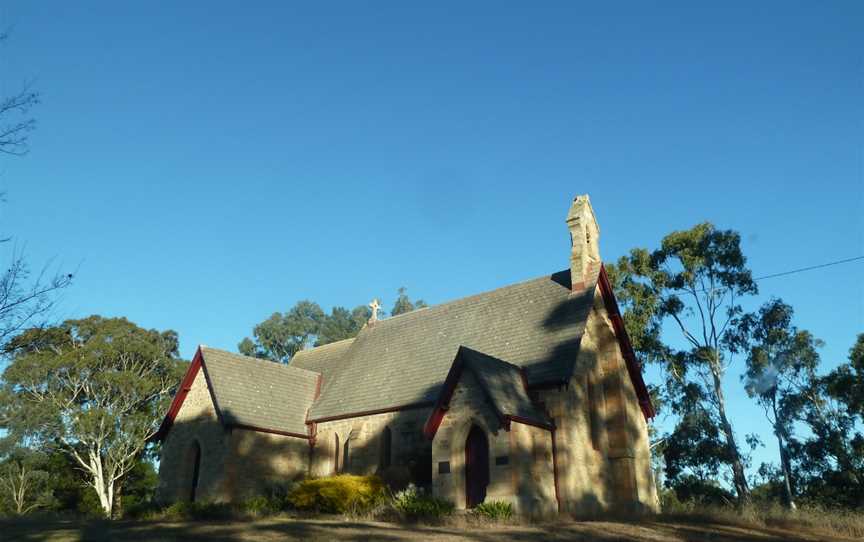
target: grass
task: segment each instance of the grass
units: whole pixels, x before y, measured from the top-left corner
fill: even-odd
[[[694,513],[677,520],[664,516],[636,521],[599,521],[579,522],[559,520],[535,524],[525,524],[519,521],[504,523],[462,523],[431,525],[348,520],[332,516],[328,519],[282,515],[250,521],[120,521],[0,520],[1,539],[22,542],[61,542],[133,540],[143,542],[201,540],[216,540],[236,542],[264,542],[314,540],[353,540],[358,541],[387,540],[393,542],[442,542],[447,541],[498,542],[524,542],[530,540],[544,540],[594,542],[624,541],[679,542],[836,542],[858,541],[860,537],[841,537],[793,525],[788,528],[746,526],[747,518],[732,525],[711,514],[705,516]]]
[[[682,505],[671,510],[665,511],[657,518],[662,521],[732,525],[745,528],[776,528],[792,531],[802,530],[855,539],[864,539],[864,511],[858,511],[839,509],[828,509],[817,506],[806,506],[794,511],[789,510],[777,504],[756,504],[742,510],[729,507]]]

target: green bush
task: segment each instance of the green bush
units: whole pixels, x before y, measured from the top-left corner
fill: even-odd
[[[328,513],[338,513],[361,514],[366,513],[387,500],[387,494],[385,486],[380,477],[374,476],[337,475],[330,477],[315,479],[310,479],[299,482],[293,490],[288,494],[287,501],[298,510],[314,511]]]
[[[242,502],[238,507],[240,512],[253,517],[259,517],[277,514],[285,508],[285,500],[272,496],[256,496]]]
[[[162,515],[165,519],[180,520],[217,520],[232,519],[235,515],[235,511],[231,504],[226,503],[198,502],[191,502],[181,501],[173,504],[163,510]]]
[[[392,507],[396,510],[406,519],[412,520],[425,519],[439,519],[452,513],[454,505],[448,501],[442,500],[426,494],[411,483],[407,488],[395,494],[392,500]]]
[[[514,514],[513,504],[503,501],[489,501],[478,505],[471,511],[475,514],[492,520],[508,520],[512,518]]]

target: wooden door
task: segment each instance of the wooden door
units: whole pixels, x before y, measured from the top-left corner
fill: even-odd
[[[489,483],[489,447],[487,438],[483,430],[476,426],[472,426],[465,444],[465,472],[466,494],[466,507],[471,509],[485,500],[486,490]]]

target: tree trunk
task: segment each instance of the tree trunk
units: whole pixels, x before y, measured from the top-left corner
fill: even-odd
[[[98,496],[102,510],[106,518],[110,519],[113,506],[113,484],[106,480],[101,460],[102,458],[91,456],[91,472],[94,478],[93,486]]]
[[[781,462],[781,466],[784,476],[784,494],[787,507],[792,510],[796,510],[797,507],[794,501],[791,485],[791,466],[788,454],[782,434],[782,430],[778,429],[774,429],[778,440]]]
[[[715,397],[717,404],[718,413],[721,421],[721,428],[725,438],[733,474],[733,483],[735,487],[739,506],[749,505],[751,502],[751,496],[745,473],[742,459],[737,445],[735,439],[733,429],[729,421],[726,413],[725,402],[720,375],[718,371],[712,370]]]

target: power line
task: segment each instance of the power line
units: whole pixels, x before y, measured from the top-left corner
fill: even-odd
[[[783,276],[789,275],[812,270],[833,266],[860,260],[864,260],[864,255],[835,261],[817,265],[796,269],[788,271],[771,274],[755,278],[752,280],[756,281]]]
[[[854,257],[825,263],[791,270],[757,277],[752,279],[753,282],[809,271],[857,261],[864,260],[864,255]],[[729,288],[723,287],[719,287],[711,289],[701,289],[693,291],[682,289],[677,289],[672,291],[694,295],[698,293],[721,292],[726,292]]]

